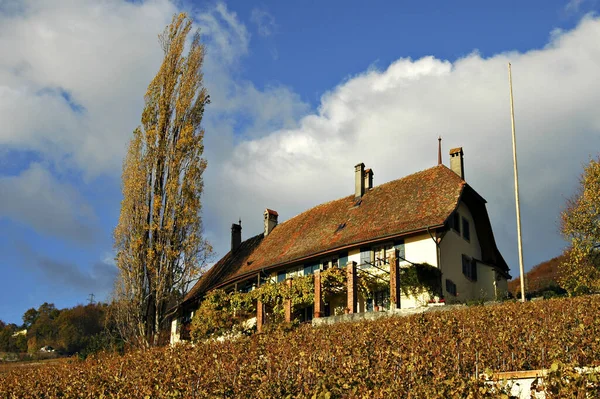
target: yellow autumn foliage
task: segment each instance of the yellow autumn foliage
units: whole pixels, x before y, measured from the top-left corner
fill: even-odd
[[[203,156],[204,129],[200,128],[205,107],[209,102],[209,97],[203,85],[202,64],[204,57],[204,49],[197,31],[190,36],[193,20],[183,13],[173,17],[172,22],[158,38],[165,55],[158,72],[147,88],[141,126],[135,129],[123,165],[121,210],[118,224],[114,232],[117,265],[119,273],[114,293],[113,317],[120,327],[121,334],[127,341],[148,344],[156,344],[168,310],[179,301],[190,280],[198,275],[212,251],[210,246],[202,236],[201,199],[203,188],[202,176],[207,164]],[[183,54],[187,44],[190,50]]]

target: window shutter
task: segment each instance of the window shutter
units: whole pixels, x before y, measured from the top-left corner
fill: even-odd
[[[470,230],[469,221],[463,217],[462,220],[463,233],[463,237],[468,241],[470,241]]]

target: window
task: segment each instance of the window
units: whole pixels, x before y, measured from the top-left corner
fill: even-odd
[[[477,267],[476,260],[469,257],[463,254],[462,259],[462,270],[464,275],[469,279],[473,281],[477,281]]]
[[[399,240],[394,243],[394,247],[398,252],[398,256],[402,261],[404,257],[405,259],[405,245],[404,240]]]
[[[370,248],[361,248],[360,257],[360,265],[364,265],[371,266],[368,264],[372,262],[372,252]]]
[[[321,270],[326,270],[332,267],[338,268],[338,260],[337,256],[333,256],[335,257],[331,257],[325,258],[320,260]]]
[[[450,220],[450,227],[454,230],[455,230],[459,235],[461,231],[460,226],[460,215],[458,212],[454,212],[451,217]]]
[[[344,252],[339,254],[339,258],[338,263],[339,268],[344,268],[347,266],[348,260],[348,253],[346,252]]]
[[[470,241],[470,230],[469,221],[465,218],[463,216],[462,220],[463,234],[464,239],[468,241]]]
[[[305,276],[313,274],[315,271],[320,269],[320,265],[318,264],[309,264],[311,265],[306,265],[304,268],[304,274]]]
[[[277,283],[285,281],[286,277],[286,272],[284,271],[279,271],[277,275]]]
[[[375,306],[379,306],[381,308],[389,308],[389,304],[390,292],[389,290],[382,290],[384,291],[375,292],[374,294],[374,298]]]
[[[373,264],[380,267],[385,263],[386,254],[384,246],[373,247]]]
[[[457,295],[456,288],[456,284],[450,280],[448,279],[447,278],[445,282],[446,286],[446,290],[448,294],[455,296]]]

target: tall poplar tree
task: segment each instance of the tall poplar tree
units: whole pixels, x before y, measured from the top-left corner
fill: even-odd
[[[159,38],[164,54],[164,59],[157,74],[148,86],[141,120],[142,125],[135,130],[123,165],[122,182],[123,197],[118,225],[114,232],[117,265],[119,269],[114,295],[113,317],[126,341],[157,345],[159,332],[164,325],[167,309],[181,298],[190,280],[197,276],[212,251],[211,247],[202,236],[201,210],[202,176],[207,164],[203,156],[203,131],[201,124],[205,107],[209,102],[209,97],[203,85],[202,65],[204,56],[204,49],[197,30],[187,41],[193,23],[185,13],[174,16]],[[187,45],[189,50],[186,56],[183,51]]]

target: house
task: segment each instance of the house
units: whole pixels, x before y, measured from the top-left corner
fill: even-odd
[[[355,165],[354,176],[355,194],[316,206],[282,223],[278,222],[279,214],[270,208],[264,211],[264,232],[242,241],[241,223],[231,225],[231,250],[201,277],[185,297],[171,324],[172,342],[178,341],[206,292],[218,288],[228,290],[249,291],[262,284],[293,279],[297,276],[315,275],[315,306],[289,310],[285,318],[296,317],[302,321],[343,313],[355,313],[383,309],[419,307],[432,300],[442,298],[447,302],[463,302],[474,299],[494,300],[506,294],[509,268],[496,246],[484,199],[464,179],[464,154],[461,147],[450,150],[450,169],[441,163],[441,149],[438,149],[438,165],[402,178],[379,185],[373,186],[374,171],[361,164]],[[414,264],[428,264],[439,270],[439,292],[432,294],[407,295],[400,290],[399,271]],[[347,291],[324,304],[321,289],[320,274],[324,269],[337,268],[347,269]],[[383,274],[389,277],[387,287],[366,297],[357,290],[357,282],[361,275],[379,276]],[[259,302],[256,309],[258,330],[265,319],[265,305]]]
[[[17,337],[21,335],[26,336],[27,332],[27,329],[23,329],[21,330],[17,331],[11,335],[13,336],[11,337]]]

